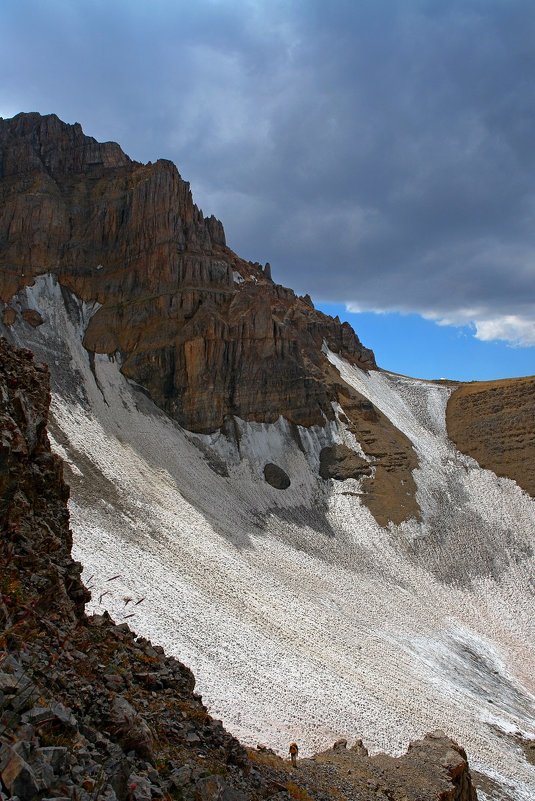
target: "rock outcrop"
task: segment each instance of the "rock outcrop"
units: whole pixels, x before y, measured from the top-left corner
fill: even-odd
[[[0,297],[7,305],[15,293],[41,273],[52,272],[81,298],[102,304],[87,329],[84,344],[90,352],[121,353],[123,373],[146,388],[155,402],[187,429],[205,433],[220,428],[227,415],[273,423],[281,414],[292,422],[309,426],[333,418],[332,395],[324,380],[325,359],[321,352],[322,343],[367,369],[375,366],[373,353],[362,345],[350,327],[313,309],[310,301],[271,281],[271,267],[243,261],[226,246],[223,226],[213,217],[205,218],[193,203],[189,187],[171,162],[162,160],[144,165],[130,160],[114,142],[101,144],[83,134],[81,126],[64,124],[56,116],[31,113],[0,122]],[[3,319],[13,318],[9,304]]]
[[[35,365],[31,351],[13,352],[4,340],[0,340],[0,528],[5,554],[13,553],[14,582],[20,596],[34,615],[40,614],[41,604],[47,609],[51,598],[55,598],[67,621],[75,621],[82,615],[85,603],[90,596],[80,580],[81,566],[71,559],[72,538],[68,525],[67,501],[69,490],[63,479],[62,461],[51,452],[46,430],[50,400],[48,370],[45,365]],[[16,608],[14,616],[4,601],[0,606],[0,626],[8,639],[24,641],[25,614]],[[0,571],[4,587],[10,586],[10,570]],[[16,569],[16,551],[26,563],[24,572]]]
[[[323,448],[320,454],[320,476],[325,479],[331,478],[342,481],[351,478],[359,479],[363,476],[370,476],[372,472],[370,464],[347,446],[341,444]]]
[[[410,744],[406,754],[397,759],[382,753],[370,758],[360,739],[348,749],[346,739],[337,740],[331,748],[308,759],[299,760],[294,782],[299,781],[309,795],[297,795],[297,786],[291,796],[297,798],[315,798],[319,790],[322,798],[354,799],[360,801],[439,801],[477,801],[477,793],[471,778],[465,751],[442,731],[435,731]],[[273,762],[273,758],[262,749],[254,760],[267,765]],[[335,789],[332,782],[335,777]]]
[[[402,432],[378,409],[367,399],[341,378],[337,370],[331,364],[325,376],[343,411],[341,419],[356,439],[366,457],[366,464],[361,463],[357,454],[346,464],[361,465],[363,470],[355,470],[354,476],[364,476],[362,483],[363,494],[361,498],[380,525],[386,526],[389,521],[399,523],[410,518],[419,519],[420,511],[416,498],[416,486],[412,471],[418,466],[418,457],[409,438]],[[332,457],[327,450],[324,456],[323,477],[344,480],[349,477],[349,473],[339,465],[336,469]],[[334,450],[340,455],[347,454],[344,450]],[[333,462],[333,467],[327,468],[326,461]],[[373,468],[372,475],[367,475],[369,467]],[[338,475],[329,475],[330,470],[334,470]]]
[[[80,565],[72,560],[66,486],[63,480],[61,459],[51,453],[46,430],[49,401],[47,366],[36,364],[30,351],[14,350],[0,338],[0,668],[0,794],[28,801],[44,797],[64,797],[86,801],[96,798],[148,801],[167,792],[184,792],[183,798],[198,798],[197,787],[207,774],[217,771],[229,799],[260,798],[267,795],[260,781],[248,797],[242,791],[253,787],[245,778],[246,751],[205,711],[199,696],[193,695],[194,681],[191,671],[141,638],[136,638],[126,625],[115,626],[107,614],[87,619],[83,608],[90,595],[80,580]]]
[[[187,668],[142,637],[136,637],[126,623],[115,625],[108,615],[86,617],[83,605],[89,595],[80,580],[80,565],[72,561],[66,491],[59,459],[51,454],[46,431],[49,398],[47,368],[34,362],[29,351],[15,351],[0,339],[0,586],[0,797],[32,801],[49,797],[81,801],[147,801],[160,798],[180,798],[184,801],[246,801],[357,797],[361,801],[446,801],[476,801],[464,751],[440,732],[412,745],[407,755],[398,760],[382,755],[370,758],[361,743],[348,750],[340,740],[333,751],[309,760],[301,760],[295,771],[283,760],[267,752],[247,751],[211,717],[194,691],[194,678]]]

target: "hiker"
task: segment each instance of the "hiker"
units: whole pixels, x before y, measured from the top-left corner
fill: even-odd
[[[294,768],[297,767],[297,762],[298,748],[297,743],[293,742],[292,742],[289,747],[289,752],[291,760],[292,765]]]

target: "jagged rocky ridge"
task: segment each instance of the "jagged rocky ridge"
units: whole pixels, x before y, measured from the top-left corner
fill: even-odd
[[[67,506],[68,489],[63,481],[60,459],[51,453],[45,428],[50,400],[47,367],[35,363],[29,351],[14,350],[0,338],[0,582],[0,798],[27,801],[46,798],[71,799],[75,801],[147,801],[164,798],[190,801],[244,801],[256,799],[301,799],[371,801],[477,801],[464,750],[438,731],[411,745],[407,755],[397,760],[383,754],[370,758],[360,742],[349,750],[343,740],[323,754],[300,762],[296,770],[264,748],[248,752],[207,714],[200,697],[194,693],[194,678],[187,668],[131,631],[127,624],[115,625],[108,615],[86,617],[83,605],[90,595],[80,580],[80,565],[72,560]]]

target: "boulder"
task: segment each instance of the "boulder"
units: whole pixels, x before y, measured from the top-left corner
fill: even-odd
[[[151,801],[152,796],[151,789],[151,785],[149,780],[147,777],[134,774],[131,774],[128,779],[128,797],[129,801]]]
[[[0,775],[4,785],[12,796],[18,796],[21,801],[28,801],[36,795],[42,788],[35,773],[23,757],[13,748],[7,745],[0,745]]]
[[[360,756],[368,756],[368,752],[367,748],[363,744],[362,738],[358,738],[350,750],[354,752]]]
[[[22,313],[23,319],[33,327],[37,327],[43,324],[44,321],[41,315],[37,310],[31,309],[25,309]]]
[[[291,482],[290,478],[284,470],[278,466],[272,463],[267,463],[264,468],[264,477],[267,483],[268,483],[273,487],[280,490],[285,490],[290,486]]]
[[[137,754],[145,759],[152,761],[153,755],[154,736],[149,726],[142,716],[138,714],[128,701],[123,696],[119,695],[114,698],[109,717],[111,731],[126,752],[133,750]]]
[[[196,782],[194,795],[195,801],[247,801],[248,797],[240,791],[230,787],[220,775],[212,775],[200,779]]]
[[[333,745],[333,750],[336,751],[341,751],[346,749],[347,747],[347,739],[343,738],[339,738],[341,739],[336,740],[334,744]]]

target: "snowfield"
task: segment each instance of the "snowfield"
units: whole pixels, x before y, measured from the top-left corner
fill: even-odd
[[[39,309],[46,322],[36,330],[21,320],[4,335],[32,349],[51,366],[53,385],[51,442],[65,460],[76,554],[93,593],[91,611],[106,610],[192,667],[207,708],[246,744],[264,743],[286,754],[289,741],[298,740],[304,754],[328,747],[337,737],[362,738],[370,751],[403,752],[409,741],[439,727],[467,748],[471,767],[492,777],[514,801],[534,801],[535,773],[513,735],[535,738],[535,589],[534,584],[535,502],[511,480],[500,479],[457,451],[445,434],[445,411],[448,387],[380,372],[365,373],[328,352],[341,376],[387,415],[412,440],[420,462],[415,474],[422,519],[382,529],[359,499],[359,481],[323,482],[318,476],[319,453],[323,446],[342,441],[360,452],[360,447],[340,422],[300,432],[305,448],[300,450],[283,418],[272,426],[239,421],[240,449],[222,433],[202,437],[183,430],[154,406],[144,393],[121,376],[119,364],[107,356],[96,356],[93,368],[80,341],[93,308],[76,300],[47,276],[19,295],[20,306]],[[268,460],[284,468],[293,483],[281,492],[264,482],[262,470]]]

